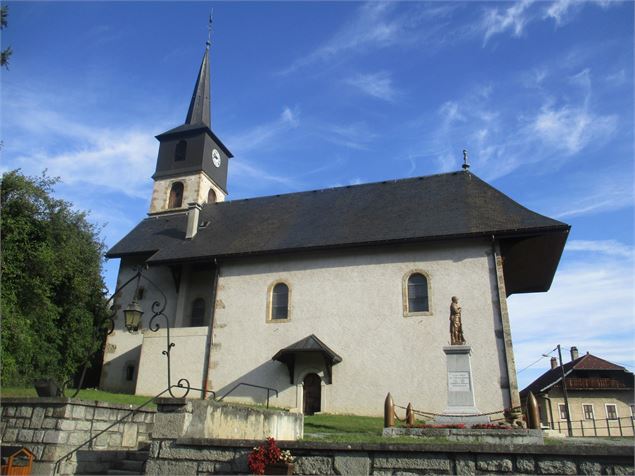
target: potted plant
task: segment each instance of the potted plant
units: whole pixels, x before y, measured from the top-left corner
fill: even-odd
[[[289,450],[281,450],[277,445],[274,437],[268,437],[264,443],[254,448],[248,457],[248,465],[253,474],[260,475],[292,475],[294,470],[293,457]]]

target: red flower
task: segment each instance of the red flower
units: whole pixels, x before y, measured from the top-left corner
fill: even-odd
[[[278,463],[282,460],[281,455],[281,451],[273,437],[268,437],[265,444],[261,444],[257,447],[254,448],[248,457],[248,465],[253,474],[260,475],[264,475],[265,471],[267,465]]]

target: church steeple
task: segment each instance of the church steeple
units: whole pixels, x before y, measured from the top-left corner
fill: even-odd
[[[210,89],[209,54],[209,46],[205,51],[195,85],[185,122],[185,124],[191,125],[198,124],[204,124],[211,129],[210,109],[211,111]]]
[[[153,178],[155,182],[149,214],[185,211],[188,204],[194,202],[200,204],[224,200],[226,195],[228,162],[233,155],[214,133],[211,129],[210,72],[209,53],[211,41],[209,36],[196,80],[194,89],[184,124],[156,136],[160,143],[156,169]],[[211,15],[209,29],[211,35]]]

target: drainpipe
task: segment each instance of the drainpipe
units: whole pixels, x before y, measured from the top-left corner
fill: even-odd
[[[210,322],[206,341],[204,365],[203,386],[203,399],[207,398],[209,367],[209,361],[211,354],[211,346],[213,342],[213,332],[217,290],[219,274],[219,266],[217,260],[214,258],[214,276],[212,288]]]

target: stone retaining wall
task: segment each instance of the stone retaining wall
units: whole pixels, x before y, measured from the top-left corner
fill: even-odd
[[[3,398],[1,402],[2,410],[2,418],[0,422],[1,445],[26,447],[35,454],[34,473],[39,474],[49,474],[55,461],[129,413],[133,407],[129,405],[117,404],[66,398]],[[141,410],[94,439],[91,449],[108,451],[127,450],[138,447],[140,442],[149,442],[155,414],[155,410]],[[99,468],[92,468],[90,461],[78,468],[75,461],[68,465],[66,471],[90,472]]]
[[[461,475],[484,474],[584,474],[633,474],[633,446],[565,445],[507,445],[450,443],[434,444],[331,444],[308,442],[280,442],[279,447],[289,449],[296,458],[295,474],[311,475],[317,474],[367,475],[386,476],[432,474],[456,474]],[[149,475],[162,474],[195,475],[218,474],[249,474],[247,456],[258,441],[248,440],[229,441],[225,440],[181,438],[176,440],[153,440],[145,473]]]

